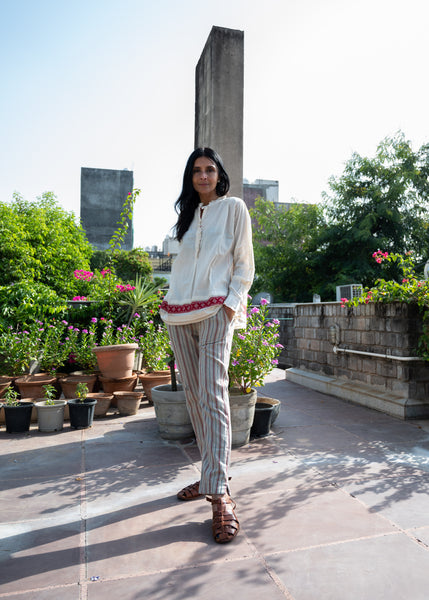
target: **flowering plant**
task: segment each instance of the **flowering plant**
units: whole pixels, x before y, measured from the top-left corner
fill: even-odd
[[[95,344],[95,328],[96,318],[92,318],[90,324],[87,328],[79,328],[69,324],[65,321],[62,322],[67,328],[67,334],[64,340],[64,350],[67,355],[69,364],[74,366],[74,369],[78,367],[84,371],[92,371],[96,369],[97,363],[96,357],[92,350]]]
[[[414,303],[418,305],[423,314],[424,329],[422,334],[419,339],[419,345],[418,349],[419,355],[426,360],[429,360],[429,281],[420,279],[415,272],[415,266],[412,252],[408,252],[403,256],[399,254],[383,252],[379,250],[371,255],[379,265],[384,262],[397,263],[401,273],[401,281],[391,280],[386,280],[382,278],[376,280],[375,285],[371,288],[365,288],[360,296],[349,300],[342,298],[342,306],[356,306],[359,304],[373,302],[385,303],[390,302],[397,302]]]
[[[230,387],[238,387],[242,393],[249,393],[253,387],[257,387],[263,384],[264,377],[278,365],[278,356],[283,348],[283,345],[279,343],[279,321],[275,319],[268,319],[268,303],[267,299],[262,299],[259,307],[250,305],[250,296],[249,299],[246,330],[236,330],[233,338],[229,370]]]
[[[372,302],[392,302],[396,301],[410,303],[417,303],[421,308],[429,305],[429,281],[418,278],[415,272],[414,260],[411,252],[407,252],[404,256],[394,253],[389,253],[378,250],[371,255],[379,265],[385,262],[397,263],[401,274],[401,281],[391,280],[387,280],[380,278],[375,281],[375,285],[371,288],[365,288],[360,296],[349,300],[342,298],[343,306],[349,306]]]
[[[42,322],[36,321],[25,328],[16,330],[11,326],[0,333],[0,351],[2,371],[6,374],[11,375],[22,375],[30,366],[31,362],[39,359],[41,350],[41,335],[43,331]]]
[[[139,326],[140,316],[138,313],[134,313],[133,317],[129,325],[123,324],[117,327],[114,327],[112,319],[100,318],[98,322],[102,330],[98,345],[102,346],[133,343],[138,343],[138,340],[136,336],[136,330]],[[97,320],[95,317],[91,321],[96,324]]]
[[[67,324],[66,320],[56,321],[44,324],[40,322],[41,342],[39,365],[41,371],[54,372],[64,365],[68,358],[69,353],[67,345],[64,339]]]
[[[145,333],[138,338],[139,348],[142,354],[143,364],[144,368],[149,372],[169,369],[169,364],[173,355],[167,330],[163,323],[157,324],[152,320],[148,320]]]

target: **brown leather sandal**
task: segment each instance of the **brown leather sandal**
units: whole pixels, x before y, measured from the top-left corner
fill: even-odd
[[[213,537],[216,543],[227,543],[232,541],[238,533],[240,528],[238,519],[234,511],[236,504],[230,497],[221,497],[216,499],[210,498],[205,498],[213,505],[213,516],[212,527]]]
[[[177,494],[177,499],[185,501],[192,500],[203,497],[203,494],[199,494],[199,481],[194,483],[187,486],[181,490]]]

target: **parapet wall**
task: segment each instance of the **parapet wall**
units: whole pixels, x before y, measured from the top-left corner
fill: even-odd
[[[287,368],[286,377],[295,382],[375,408],[402,418],[429,417],[429,363],[417,358],[418,339],[422,330],[422,319],[417,306],[404,303],[380,304],[373,303],[345,308],[339,302],[287,305],[271,305],[270,316],[278,318],[281,322],[280,341],[286,347],[280,358],[280,363]]]

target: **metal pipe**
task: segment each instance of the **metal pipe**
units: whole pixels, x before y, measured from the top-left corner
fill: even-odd
[[[419,361],[423,361],[423,359],[419,357],[409,356],[396,356],[388,354],[383,354],[354,350],[344,348],[340,348],[334,345],[333,350],[334,353],[338,353],[340,352],[354,354],[373,357],[376,358],[382,358],[392,360],[396,360],[406,362]]]

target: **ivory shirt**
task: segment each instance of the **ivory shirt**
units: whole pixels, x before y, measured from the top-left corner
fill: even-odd
[[[173,264],[169,289],[160,308],[160,315],[167,324],[176,325],[187,324],[205,319],[216,313],[223,303],[235,311],[233,323],[235,328],[243,328],[246,324],[247,293],[252,283],[254,274],[254,265],[251,224],[249,213],[243,200],[235,197],[220,197],[204,206],[197,207],[192,223],[182,239],[179,252]]]

